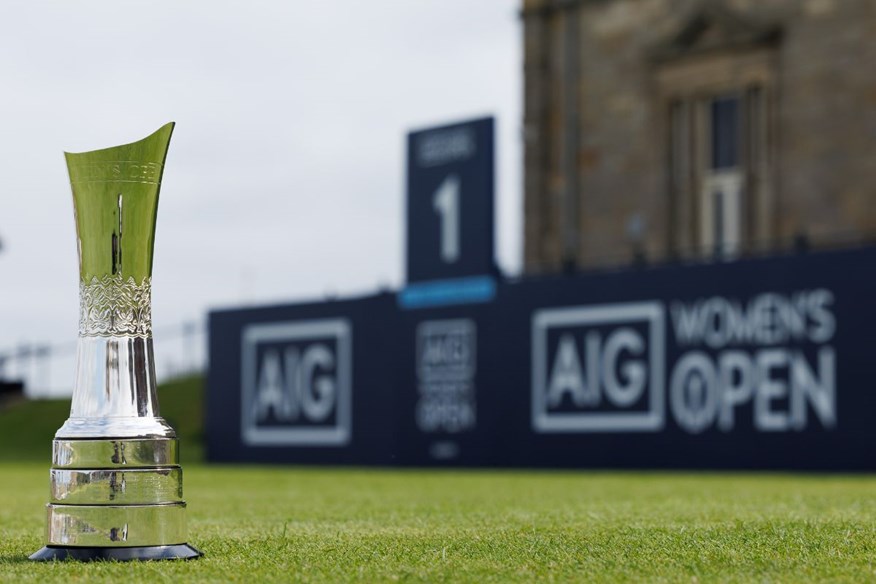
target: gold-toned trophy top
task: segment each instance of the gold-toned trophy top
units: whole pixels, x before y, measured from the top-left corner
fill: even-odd
[[[130,278],[139,285],[151,277],[155,226],[161,178],[174,123],[170,122],[149,136],[139,141],[109,148],[79,153],[65,153],[74,199],[80,266],[80,280],[85,283],[110,279],[117,282],[127,282]]]

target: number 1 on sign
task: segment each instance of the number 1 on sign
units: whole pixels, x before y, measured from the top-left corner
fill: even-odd
[[[441,228],[440,256],[445,263],[453,263],[458,260],[460,251],[459,206],[459,193],[460,181],[458,175],[452,174],[445,179],[436,190],[433,197],[433,207],[440,216]]]

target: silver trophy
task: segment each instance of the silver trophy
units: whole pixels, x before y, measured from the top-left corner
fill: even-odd
[[[54,439],[46,546],[29,557],[33,560],[92,559],[140,560],[197,558],[202,554],[188,543],[176,433],[160,416],[156,390],[151,318],[151,278],[154,237],[159,191],[166,155],[174,124],[169,123],[147,138],[131,144],[83,153],[65,153],[73,192],[80,266],[80,317],[75,379],[70,417],[57,432]]]

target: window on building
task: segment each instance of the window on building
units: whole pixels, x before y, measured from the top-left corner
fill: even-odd
[[[741,205],[743,197],[743,171],[740,147],[742,128],[740,122],[740,98],[736,95],[714,97],[708,101],[709,117],[708,129],[710,149],[710,162],[704,173],[701,188],[701,222],[701,245],[707,250],[711,249],[717,258],[732,258],[738,253],[742,238],[741,227]]]
[[[712,10],[697,15],[656,54],[660,107],[666,111],[668,202],[667,242],[671,253],[731,259],[749,250],[766,244],[772,238],[774,218],[771,182],[770,129],[775,93],[776,63],[774,47],[777,34],[774,29],[739,21],[734,15]]]
[[[682,205],[688,208],[684,214],[692,217],[687,226],[690,231],[687,244],[702,254],[729,260],[739,254],[747,240],[751,242],[753,229],[747,223],[753,213],[747,208],[758,195],[755,169],[761,169],[759,158],[766,149],[760,100],[761,90],[755,87],[744,91],[726,92],[709,96],[698,96],[684,100],[676,100],[670,104],[670,154],[671,196],[676,207]]]

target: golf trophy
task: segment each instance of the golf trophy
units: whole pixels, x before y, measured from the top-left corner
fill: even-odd
[[[56,433],[53,443],[51,478],[51,499],[47,507],[47,546],[30,556],[31,560],[131,560],[192,559],[202,554],[187,543],[186,519],[176,433],[160,416],[157,398],[151,322],[151,278],[154,237],[159,191],[166,155],[174,124],[169,123],[147,138],[131,144],[89,152],[65,154],[73,193],[80,268],[80,316],[75,378],[70,417]]]

